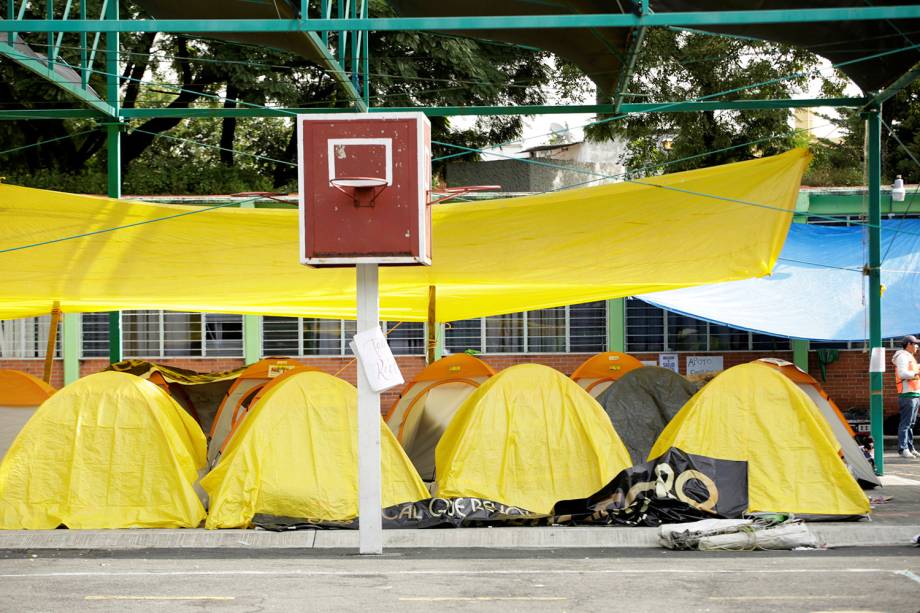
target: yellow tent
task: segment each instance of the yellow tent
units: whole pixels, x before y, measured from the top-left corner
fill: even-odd
[[[210,498],[210,507],[206,528],[247,527],[255,514],[333,521],[353,520],[358,514],[357,452],[357,390],[347,382],[322,372],[306,371],[282,375],[255,404],[231,436],[216,467],[201,481]],[[390,431],[381,420],[381,455],[383,507],[426,499],[429,495],[417,473]]]
[[[0,529],[53,529],[62,524],[75,529],[147,527],[154,528],[197,527],[206,515],[193,486],[205,464],[206,441],[198,425],[179,405],[153,383],[125,373],[101,372],[81,379],[62,389],[40,406],[14,442],[0,466]]]
[[[769,274],[780,252],[792,218],[801,176],[810,157],[805,150],[794,150],[778,156],[634,181],[513,199],[439,204],[432,207],[433,265],[429,267],[389,267],[380,271],[381,318],[394,321],[426,321],[430,286],[437,286],[437,320],[450,321],[755,277]],[[312,269],[299,265],[298,213],[294,210],[220,209],[201,212],[201,208],[137,203],[0,185],[0,256],[4,282],[0,286],[0,319],[46,314],[56,300],[65,312],[148,309],[338,318],[355,318],[355,275],[352,269]]]
[[[505,369],[480,386],[456,412],[437,446],[436,453],[438,496],[484,498],[537,513],[549,513],[558,500],[588,497],[606,485],[622,470],[630,466],[629,455],[600,405],[574,381],[554,369],[539,364],[522,364]]]
[[[693,396],[664,429],[649,454],[650,461],[674,447],[689,453],[721,459],[748,462],[748,484],[749,512],[787,512],[812,515],[856,515],[869,513],[869,502],[840,457],[840,446],[826,421],[810,398],[792,381],[775,369],[758,363],[750,363],[733,367],[719,375]]]

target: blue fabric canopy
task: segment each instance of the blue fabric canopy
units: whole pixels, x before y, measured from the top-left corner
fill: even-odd
[[[641,295],[637,297],[649,303],[671,311],[730,326],[774,335],[815,340],[861,340],[869,337],[868,278],[862,272],[867,261],[868,237],[865,226],[840,227],[792,224],[779,260],[771,275],[761,278]],[[882,222],[882,336],[887,338],[920,333],[920,219],[901,219]]]

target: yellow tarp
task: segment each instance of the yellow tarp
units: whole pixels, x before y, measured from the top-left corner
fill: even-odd
[[[380,271],[381,318],[394,321],[426,321],[429,287],[437,285],[437,318],[443,322],[767,275],[778,256],[790,224],[801,177],[810,156],[802,149],[774,157],[617,184],[511,199],[433,206],[433,265],[429,267],[389,267]],[[295,210],[222,209],[145,223],[187,212],[195,207],[144,204],[0,185],[0,319],[47,314],[56,300],[66,312],[143,309],[353,318],[355,309],[355,272],[351,269],[312,269],[299,265],[298,217]],[[49,242],[83,233],[89,236],[61,242]],[[7,250],[41,243],[48,244],[14,251]]]
[[[629,455],[606,414],[597,402],[574,381],[554,369],[539,364],[521,364],[503,370],[479,387],[456,412],[436,448],[437,495],[441,497],[479,497],[539,513],[549,513],[557,501],[589,497],[606,485],[622,470],[631,466]]]
[[[206,528],[248,527],[255,513],[318,520],[338,521],[351,520],[358,515],[357,444],[357,390],[347,382],[322,372],[298,372],[281,381],[254,406],[234,434],[217,465],[201,482],[211,499]],[[383,507],[426,499],[429,494],[408,458],[381,419],[381,462]]]
[[[197,527],[206,515],[193,486],[205,465],[206,439],[198,426],[186,412],[153,383],[125,373],[103,372],[84,377],[57,392],[38,409],[15,440],[0,466],[0,529],[53,529],[62,524],[74,529]]]
[[[673,446],[690,453],[722,459],[748,462],[749,511],[828,515],[858,515],[870,512],[869,502],[838,454],[840,446],[823,416],[807,395],[793,382],[779,372],[767,366],[751,363],[733,367],[716,377],[691,399],[665,428],[650,452],[649,459],[656,458]]]

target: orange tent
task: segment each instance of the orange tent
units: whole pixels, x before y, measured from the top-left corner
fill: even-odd
[[[472,392],[496,373],[488,364],[469,354],[460,353],[450,355],[429,365],[404,387],[398,399],[384,414],[385,421],[415,466],[423,480],[430,481],[435,478],[435,448],[443,433],[457,409]]]
[[[285,373],[318,370],[314,368],[305,366],[299,362],[285,358],[265,358],[244,369],[235,380],[219,405],[209,433],[208,462],[213,465],[235,426],[252,404],[255,395],[267,384]]]
[[[0,369],[0,460],[2,458],[20,430],[32,415],[37,407],[54,394],[56,390],[42,380],[25,372],[8,369]]]
[[[596,355],[583,362],[570,377],[583,388],[596,398],[614,382],[628,372],[643,367],[642,362],[630,355],[618,352],[604,352]]]
[[[865,487],[881,486],[880,481],[863,453],[855,442],[855,433],[838,407],[813,377],[790,362],[773,358],[760,358],[756,363],[776,369],[793,382],[809,396],[824,417],[841,446],[846,461],[855,478]]]

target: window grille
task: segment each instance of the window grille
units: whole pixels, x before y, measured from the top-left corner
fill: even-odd
[[[588,303],[451,322],[446,325],[445,347],[451,354],[471,350],[487,353],[542,353],[595,352],[604,351],[607,344],[607,305],[605,300]]]
[[[83,313],[81,319],[82,341],[82,357],[87,358],[105,358],[109,356],[109,316],[108,312],[98,312],[94,313]]]
[[[262,318],[263,324],[263,354],[278,356],[337,356],[352,355],[348,343],[356,332],[356,322],[352,320],[331,320],[323,319],[267,316]],[[423,355],[425,346],[425,324],[418,322],[382,322],[382,329],[389,332],[388,341],[394,354],[399,355]]]
[[[634,298],[626,300],[626,351],[633,353],[669,351],[686,352],[721,352],[757,350],[764,351],[787,351],[792,348],[788,338],[751,332],[698,319],[659,308]]]
[[[0,320],[0,358],[44,358],[46,353],[51,320],[51,315],[46,316],[5,320]],[[61,337],[61,326],[59,322],[56,339],[55,350],[55,357],[60,357]]]
[[[123,354],[125,358],[213,357],[243,357],[243,345],[242,316],[229,314],[207,314],[149,310],[121,311]],[[90,349],[94,351],[102,351],[97,341]],[[88,348],[84,337],[84,356]],[[93,323],[97,327],[102,325],[99,320]],[[107,329],[108,321],[105,314],[105,325]]]

